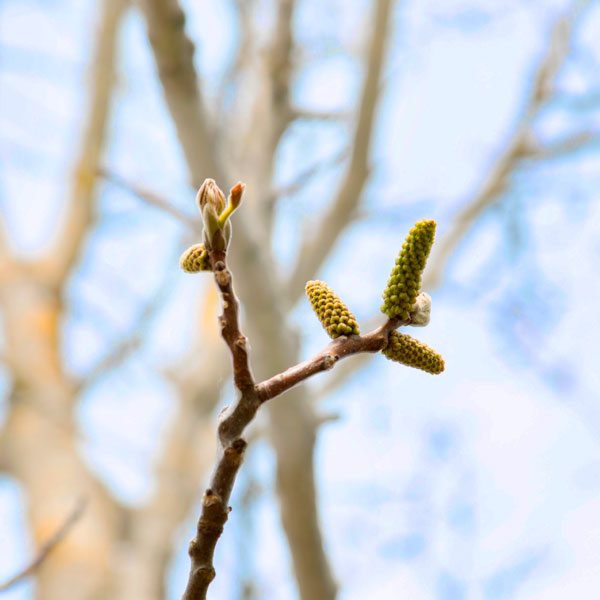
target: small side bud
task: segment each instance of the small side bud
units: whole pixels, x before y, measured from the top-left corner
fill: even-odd
[[[201,214],[207,204],[212,204],[218,217],[225,208],[225,199],[224,194],[213,179],[208,178],[204,181],[197,194],[196,201]]]
[[[430,347],[408,335],[393,331],[390,333],[388,345],[382,352],[388,359],[412,367],[425,371],[432,374],[439,374],[445,370],[445,364],[443,358]]]
[[[343,335],[360,335],[360,330],[355,317],[335,293],[323,281],[308,281],[305,287],[306,292],[312,307],[318,318],[330,337],[334,339]]]
[[[208,253],[204,244],[200,243],[192,246],[185,250],[181,255],[179,263],[182,270],[188,273],[194,273],[204,271],[211,271],[211,267],[208,258]]]
[[[419,327],[423,327],[429,324],[431,311],[431,297],[426,293],[422,292],[417,296],[416,302],[410,315],[410,326]]]

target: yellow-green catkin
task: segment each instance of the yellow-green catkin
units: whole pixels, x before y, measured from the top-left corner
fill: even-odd
[[[208,253],[203,243],[199,244],[196,244],[190,247],[183,252],[180,258],[180,266],[182,270],[188,273],[194,273],[202,271],[212,271],[208,259]]]
[[[360,334],[360,330],[355,317],[335,293],[323,281],[308,281],[305,287],[306,292],[312,307],[323,326],[331,338],[336,338],[342,335]]]
[[[408,320],[420,290],[421,276],[426,264],[434,239],[436,224],[434,220],[421,220],[411,229],[402,247],[383,294],[384,302],[380,310],[390,318],[398,318],[404,320]]]
[[[425,344],[415,339],[408,335],[393,331],[390,333],[388,346],[381,352],[390,360],[412,367],[417,368],[432,374],[439,374],[444,371],[445,365],[443,358],[436,352]]]

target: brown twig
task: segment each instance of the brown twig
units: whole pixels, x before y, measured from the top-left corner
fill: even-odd
[[[242,437],[245,429],[254,418],[260,406],[265,402],[281,394],[315,374],[332,368],[340,360],[348,356],[363,352],[378,352],[387,346],[389,333],[407,322],[389,318],[384,324],[363,336],[339,337],[313,358],[303,362],[257,385],[254,381],[249,362],[247,339],[240,330],[239,319],[239,303],[233,288],[232,276],[226,264],[226,253],[222,251],[210,251],[208,257],[222,298],[223,312],[220,317],[221,333],[232,355],[234,383],[238,391],[237,400],[220,415],[218,427],[218,449],[214,469],[203,497],[201,514],[197,527],[197,532],[189,547],[191,566],[188,584],[182,600],[204,600],[209,586],[216,574],[213,564],[214,551],[231,509],[228,503],[247,443]]]
[[[349,337],[343,336],[335,340],[319,353],[313,357],[257,385],[257,393],[261,403],[280,395],[291,388],[317,373],[331,369],[339,360],[355,354],[367,352],[371,353],[380,351],[387,346],[389,333],[406,323],[397,319],[390,319],[380,327],[362,336],[354,335]]]
[[[198,522],[196,536],[189,546],[191,568],[187,587],[183,596],[183,600],[199,600],[205,598],[208,587],[215,576],[213,561],[214,550],[230,511],[228,503],[235,479],[243,458],[246,443],[241,437],[245,428],[253,419],[260,404],[249,363],[247,339],[240,330],[239,321],[239,303],[233,289],[232,276],[226,265],[226,253],[214,251],[208,255],[223,302],[223,312],[220,318],[221,333],[232,355],[234,381],[239,394],[235,402],[220,415],[218,429],[218,446],[216,464],[208,487],[203,496],[201,516]]]
[[[0,592],[7,591],[15,585],[26,578],[34,575],[57,545],[66,537],[71,529],[80,518],[84,512],[87,501],[84,499],[80,499],[68,517],[55,533],[43,545],[32,562],[19,572],[12,577],[7,581],[0,585]]]

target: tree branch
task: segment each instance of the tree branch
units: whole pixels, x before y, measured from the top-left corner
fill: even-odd
[[[194,187],[198,188],[202,182],[209,174],[221,181],[226,180],[218,162],[214,135],[210,128],[199,86],[195,68],[193,63],[194,45],[184,31],[186,18],[177,0],[137,0],[146,20],[148,34],[165,99],[171,114],[175,117],[173,121],[188,164],[195,167],[189,169]]]
[[[341,359],[360,352],[376,352],[385,348],[391,331],[406,323],[397,319],[390,319],[380,327],[363,336],[340,337],[312,359],[303,362],[259,384],[255,384],[248,360],[248,343],[239,326],[239,303],[233,288],[232,275],[226,265],[226,253],[222,251],[209,251],[209,259],[223,303],[223,312],[219,319],[221,326],[221,332],[232,356],[234,382],[239,394],[233,405],[225,409],[219,418],[217,457],[211,479],[203,497],[201,514],[197,527],[197,532],[189,547],[191,566],[189,577],[183,600],[204,600],[209,586],[216,574],[213,564],[214,551],[231,509],[228,503],[247,443],[242,437],[246,427],[254,418],[261,404],[281,394],[315,374],[330,369]]]
[[[339,360],[355,354],[368,352],[373,353],[383,350],[387,346],[389,333],[405,323],[397,319],[390,319],[378,328],[362,336],[353,335],[348,337],[343,336],[333,341],[323,350],[313,357],[257,385],[257,393],[261,404],[283,393],[317,373],[332,369]]]
[[[75,263],[85,237],[94,218],[93,212],[96,172],[102,156],[110,112],[110,101],[116,74],[115,60],[119,27],[124,12],[128,5],[128,0],[110,0],[103,3],[103,12],[100,29],[97,38],[91,82],[90,102],[85,131],[73,175],[73,181],[66,222],[55,248],[51,255],[48,273],[54,285],[59,285]]]
[[[194,230],[198,230],[201,224],[200,219],[187,215],[175,207],[164,198],[147,189],[132,182],[114,172],[101,167],[97,169],[98,175],[113,184],[132,195],[142,200],[148,204],[168,214],[187,226]]]
[[[0,585],[0,592],[7,591],[21,581],[35,574],[55,547],[66,537],[71,529],[80,518],[84,512],[87,501],[80,499],[77,503],[74,509],[57,531],[46,542],[40,549],[32,562],[26,567],[7,581]]]
[[[279,197],[293,195],[306,185],[309,180],[319,173],[329,168],[334,167],[340,164],[348,157],[349,153],[347,149],[343,150],[326,159],[316,162],[295,176],[294,180],[289,183],[274,189],[265,202],[274,203]]]
[[[448,262],[464,238],[488,207],[494,204],[510,187],[510,179],[514,171],[523,159],[543,159],[544,153],[539,154],[532,128],[533,121],[540,111],[554,95],[554,82],[568,54],[572,32],[572,21],[577,14],[578,6],[575,6],[570,15],[560,17],[555,23],[550,36],[546,51],[537,68],[529,95],[518,124],[512,137],[504,150],[496,160],[475,196],[458,211],[449,230],[443,235],[433,252],[423,284],[427,289],[432,290],[440,286]]]
[[[209,258],[214,274],[214,278],[221,295],[223,306],[223,312],[220,318],[221,332],[232,356],[234,383],[239,392],[237,400],[220,415],[218,429],[218,446],[216,464],[203,498],[201,515],[198,523],[196,536],[190,544],[189,551],[191,566],[187,587],[182,600],[205,600],[208,587],[215,576],[213,564],[214,550],[230,511],[228,503],[235,479],[243,458],[246,443],[241,437],[245,428],[253,419],[260,404],[258,398],[248,359],[247,339],[239,329],[239,303],[234,291],[231,273],[227,268],[225,252],[209,252]]]
[[[392,0],[378,0],[376,8],[375,22],[366,70],[366,75],[363,86],[357,125],[354,135],[351,160],[347,171],[331,209],[320,221],[320,226],[314,238],[306,241],[298,255],[298,262],[287,285],[288,296],[293,302],[297,300],[305,282],[313,277],[330,252],[340,234],[350,221],[359,203],[363,188],[369,173],[368,161],[372,140],[375,110],[379,96],[379,82],[383,65],[392,4]]]

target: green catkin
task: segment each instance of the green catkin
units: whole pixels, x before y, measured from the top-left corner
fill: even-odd
[[[402,320],[408,320],[420,290],[421,277],[434,240],[436,225],[434,220],[421,220],[411,229],[402,247],[383,294],[384,302],[380,310],[390,318],[398,318]]]
[[[355,317],[335,293],[322,281],[308,281],[305,287],[306,292],[313,309],[328,334],[332,338],[336,338],[342,335],[360,334],[360,330]]]
[[[202,271],[212,271],[208,259],[208,253],[203,243],[199,244],[196,244],[190,247],[183,252],[180,258],[180,266],[182,270],[188,273],[194,273]]]
[[[444,371],[445,365],[443,358],[432,349],[425,344],[415,339],[408,335],[393,331],[390,333],[388,345],[382,352],[388,359],[412,367],[417,368],[432,374],[439,374]]]

